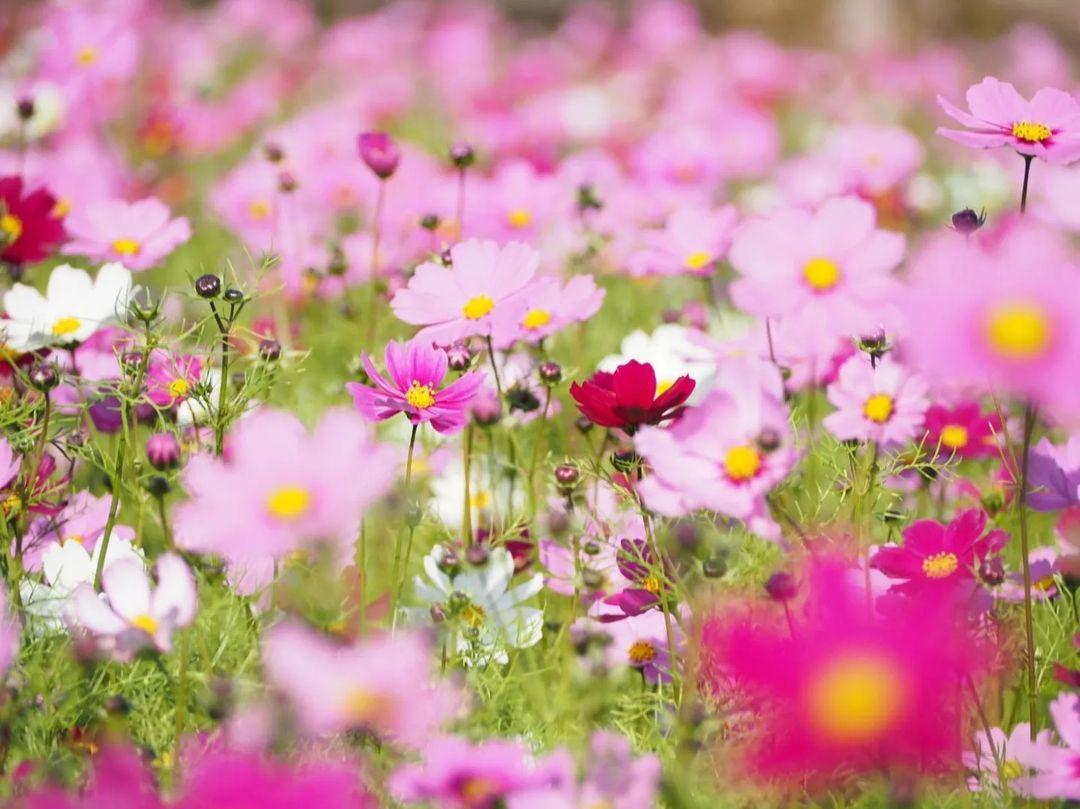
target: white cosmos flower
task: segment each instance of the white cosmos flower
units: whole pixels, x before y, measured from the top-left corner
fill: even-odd
[[[71,595],[80,585],[93,583],[102,545],[99,540],[92,555],[78,540],[67,540],[62,542],[54,541],[42,550],[42,565],[43,583],[27,577],[20,582],[21,599],[28,621],[28,626],[38,634],[52,634],[63,630],[67,619],[72,617]],[[141,566],[145,563],[140,553],[129,541],[121,538],[114,533],[110,540],[105,562],[105,571],[120,562],[135,562]]]
[[[476,566],[463,561],[459,570],[450,576],[440,566],[448,552],[443,546],[436,546],[424,559],[423,565],[428,581],[418,575],[413,581],[417,596],[429,605],[439,605],[450,621],[457,621],[456,641],[457,653],[467,665],[508,662],[506,647],[526,648],[538,643],[542,636],[543,612],[535,607],[524,606],[523,602],[535,596],[543,587],[543,576],[538,572],[511,590],[510,583],[514,573],[514,563],[511,553],[504,548],[492,549],[485,564]],[[414,619],[430,619],[430,608],[409,610]]]
[[[488,523],[487,515],[493,513],[500,514],[504,512],[509,500],[514,513],[519,513],[524,504],[526,493],[524,483],[520,478],[512,490],[510,478],[497,471],[493,482],[487,459],[474,455],[471,467],[470,501],[472,524],[474,529]],[[431,477],[432,497],[429,504],[436,517],[448,528],[458,528],[462,525],[464,514],[464,471],[460,462],[452,462],[440,473]]]
[[[66,265],[56,266],[50,275],[45,295],[29,285],[17,283],[2,298],[8,320],[3,322],[8,347],[23,352],[48,346],[77,344],[84,341],[100,328],[118,322],[126,310],[132,294],[131,272],[116,262],[102,265],[95,280],[85,271]]]
[[[716,371],[715,357],[709,349],[691,339],[691,330],[678,324],[665,324],[657,327],[650,335],[638,329],[626,336],[620,345],[620,354],[607,356],[598,365],[600,371],[610,372],[630,360],[651,364],[657,377],[658,391],[662,392],[683,375],[689,375],[697,383],[690,402],[700,401],[712,384]]]

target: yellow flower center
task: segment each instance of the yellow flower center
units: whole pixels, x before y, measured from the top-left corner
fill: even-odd
[[[499,785],[489,778],[478,776],[470,776],[463,780],[458,788],[459,797],[463,805],[467,807],[485,807],[494,804],[500,793]]]
[[[4,213],[0,218],[0,228],[9,243],[13,243],[19,239],[23,231],[23,224],[21,219],[13,214],[9,213]]]
[[[894,408],[894,403],[892,397],[886,394],[875,394],[867,399],[864,406],[864,415],[870,420],[879,423],[887,422],[891,418]]]
[[[273,491],[266,501],[267,509],[272,515],[284,520],[292,520],[304,514],[311,505],[311,495],[307,489],[297,486],[284,486]]]
[[[850,655],[831,662],[819,672],[808,689],[807,706],[811,720],[823,736],[835,743],[854,745],[872,743],[890,729],[900,712],[903,700],[903,685],[890,662],[879,657],[867,655]]]
[[[836,263],[829,259],[823,258],[813,258],[806,263],[803,268],[803,277],[812,289],[818,292],[827,292],[837,285],[840,279],[840,270]]]
[[[651,593],[658,594],[661,589],[661,583],[659,578],[654,575],[648,575],[641,583],[641,587]]]
[[[707,266],[713,262],[713,258],[710,253],[703,251],[695,251],[686,257],[685,262],[685,266],[692,270],[700,270]]]
[[[1004,780],[1009,781],[1022,776],[1026,769],[1016,760],[1010,759],[1003,762],[1001,769],[1001,776]]]
[[[141,250],[141,246],[139,242],[135,240],[127,238],[121,238],[116,240],[112,244],[113,250],[120,255],[129,256],[138,254]]]
[[[69,542],[73,542],[80,545],[84,544],[85,538],[83,535],[77,534],[72,534],[68,535],[64,535],[61,539],[61,544],[63,545]]]
[[[660,396],[674,385],[674,379],[663,379],[658,381],[656,391],[656,396]]]
[[[436,401],[433,389],[427,385],[422,385],[417,381],[414,380],[406,393],[406,400],[409,405],[418,409],[426,409],[432,407]]]
[[[470,320],[478,320],[490,313],[493,309],[495,305],[494,299],[486,295],[479,295],[471,298],[467,301],[462,310],[464,317]]]
[[[531,212],[525,209],[513,209],[507,216],[507,221],[510,226],[517,229],[521,229],[530,226],[533,220]]]
[[[158,622],[152,617],[146,614],[142,614],[132,619],[131,624],[150,635],[154,635],[158,629]]]
[[[371,724],[386,714],[390,706],[388,697],[384,694],[365,688],[355,688],[346,697],[345,712],[352,724],[358,726]]]
[[[59,337],[65,337],[77,331],[81,325],[81,321],[75,317],[68,316],[57,319],[54,323],[51,330],[53,335]]]
[[[522,321],[522,325],[525,329],[534,330],[546,325],[551,321],[552,317],[550,311],[540,308],[536,308],[528,311],[525,315]]]
[[[265,200],[259,199],[253,199],[248,206],[248,212],[251,217],[256,220],[264,220],[270,215],[270,206]]]
[[[969,438],[967,429],[961,425],[949,424],[942,429],[940,436],[940,443],[944,446],[953,450],[960,449],[967,445]]]
[[[473,628],[479,628],[484,624],[486,617],[486,613],[483,608],[475,604],[469,603],[463,610],[461,614],[462,619]]]
[[[1035,122],[1020,121],[1013,124],[1012,129],[1012,135],[1017,139],[1025,142],[1034,143],[1041,143],[1051,138],[1052,132],[1050,128],[1043,123]]]
[[[958,560],[955,554],[948,552],[940,552],[926,558],[923,562],[922,567],[923,571],[927,577],[935,579],[945,578],[953,574],[958,569]]]
[[[76,55],[76,60],[78,64],[84,67],[89,67],[97,62],[99,55],[98,50],[91,46],[86,46],[79,50]]]
[[[646,641],[637,641],[629,647],[627,654],[630,661],[635,664],[642,664],[651,662],[656,658],[657,654],[655,647]]]
[[[64,218],[72,211],[72,202],[69,198],[61,197],[56,202],[50,214],[53,218]]]
[[[730,479],[737,482],[749,480],[757,474],[761,467],[761,456],[757,449],[748,445],[732,447],[727,451],[724,461],[725,472]]]
[[[186,379],[180,378],[175,378],[167,386],[168,393],[174,398],[182,398],[187,396],[190,390],[190,384]]]
[[[1050,342],[1051,334],[1051,324],[1046,312],[1041,306],[1024,303],[1002,305],[990,313],[987,323],[987,337],[993,350],[1006,359],[1020,361],[1033,359],[1044,353]]]
[[[8,493],[0,504],[0,510],[6,516],[11,516],[20,512],[23,505],[22,500],[17,493]]]
[[[470,506],[474,509],[481,510],[490,506],[492,500],[490,492],[485,491],[478,491],[470,495]]]

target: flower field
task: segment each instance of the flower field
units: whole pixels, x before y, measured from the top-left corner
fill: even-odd
[[[1080,164],[1080,72],[1056,33],[1028,23],[983,40],[923,37],[908,48],[782,45],[761,31],[712,25],[682,0],[573,3],[548,27],[504,13],[496,3],[401,0],[343,17],[301,0],[50,0],[12,4],[0,31],[0,804],[18,809],[405,809],[738,809],[754,807],[1066,807],[1080,801]]]

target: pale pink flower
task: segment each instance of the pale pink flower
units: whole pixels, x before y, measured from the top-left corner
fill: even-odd
[[[540,278],[530,284],[522,294],[524,305],[505,307],[492,324],[494,346],[500,349],[508,349],[519,340],[531,343],[536,343],[572,324],[586,321],[598,311],[607,292],[597,287],[592,275],[580,275],[572,278],[564,285],[554,278]]]
[[[52,4],[45,19],[44,49],[41,55],[43,72],[62,83],[80,88],[105,82],[118,82],[128,79],[135,70],[139,47],[138,38],[127,17],[109,9],[95,10],[87,4]]]
[[[1018,779],[1014,784],[1018,791],[1039,799],[1064,799],[1070,801],[1080,800],[1080,780],[1077,776],[1080,765],[1080,693],[1062,693],[1049,707],[1057,733],[1063,743],[1064,747],[1041,748],[1023,762],[1036,771],[1035,775]]]
[[[185,216],[173,220],[167,206],[158,199],[151,197],[132,203],[116,199],[90,203],[85,207],[72,212],[65,223],[70,239],[65,248],[66,253],[84,255],[94,260],[117,262],[134,271],[146,270],[159,262],[191,238],[191,228]]]
[[[484,183],[466,217],[469,232],[475,232],[481,237],[500,241],[522,241],[533,243],[558,217],[568,215],[570,208],[569,202],[551,176],[541,175],[528,163],[522,160],[512,160],[502,163],[492,178]]]
[[[733,206],[728,205],[715,210],[691,207],[680,207],[669,216],[663,229],[644,231],[641,235],[641,247],[627,259],[627,268],[632,275],[707,275],[713,273],[719,261],[726,255],[737,220],[737,213]]]
[[[878,360],[875,367],[868,356],[858,353],[849,358],[840,368],[837,380],[828,387],[827,399],[838,409],[823,419],[824,427],[839,440],[872,441],[884,446],[894,446],[908,442],[920,432],[929,403],[926,384],[922,379],[888,357]]]

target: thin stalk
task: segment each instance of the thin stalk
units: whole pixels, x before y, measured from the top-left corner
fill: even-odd
[[[503,391],[499,374],[495,358],[495,353],[493,347],[491,334],[489,334],[485,337],[487,346],[489,358],[497,390],[498,395],[501,401],[503,395]]]
[[[1026,665],[1028,684],[1028,700],[1031,741],[1035,741],[1037,729],[1037,702],[1034,635],[1032,611],[1032,583],[1029,556],[1029,547],[1027,509],[1028,479],[1030,449],[1036,420],[1036,408],[1029,403],[1024,410],[1024,420],[1018,498],[1019,519],[1024,589],[1024,603],[1026,646]]]
[[[370,267],[370,282],[368,345],[374,345],[377,333],[378,305],[378,286],[379,250],[386,184],[385,180],[379,180],[376,201],[372,224],[372,245]]]
[[[674,638],[670,609],[666,596],[664,584],[661,584],[661,592],[660,603],[664,619],[669,658],[670,673],[675,701],[679,702],[678,689],[676,683],[676,662]],[[639,499],[639,506],[641,510],[643,523],[646,539],[660,569],[660,580],[666,584],[666,567],[653,531],[647,511]]]
[[[551,386],[545,386],[545,398],[541,416],[539,420],[530,461],[528,478],[529,482],[530,510],[530,519],[535,519],[537,497],[535,481],[535,475],[539,457],[541,441],[544,435],[552,392]]]
[[[1022,215],[1026,212],[1028,192],[1029,180],[1031,166],[1033,159],[1033,155],[1021,155],[1024,159],[1024,172],[1022,188],[1020,210]]]
[[[229,339],[230,333],[229,325],[219,318],[213,303],[210,304],[215,310],[215,318],[218,324],[221,337],[220,351],[221,355],[221,373],[219,385],[217,408],[215,423],[215,454],[219,456],[223,455],[223,448],[225,428],[225,407],[227,396],[227,389],[229,377],[230,347]]]

